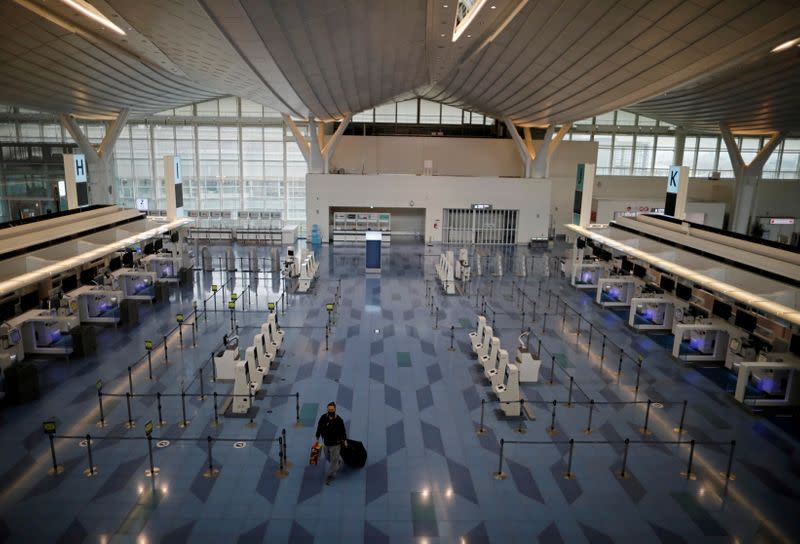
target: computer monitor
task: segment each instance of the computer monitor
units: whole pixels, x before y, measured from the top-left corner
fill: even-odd
[[[692,287],[677,283],[675,293],[677,297],[683,300],[690,300],[692,297]]]
[[[600,259],[606,261],[611,261],[613,257],[612,253],[610,251],[606,250],[602,250],[600,255]]]
[[[146,255],[154,254],[155,253],[155,249],[153,243],[146,243],[143,248],[143,253]]]
[[[578,249],[582,249],[586,246],[586,242],[585,239],[581,238],[578,238],[576,242],[576,245]]]
[[[20,298],[20,304],[22,312],[37,308],[40,303],[40,299],[37,291],[33,291],[24,295]]]
[[[10,300],[0,304],[0,321],[5,321],[11,319],[15,316],[15,310],[16,300]]]
[[[633,268],[633,275],[640,278],[644,278],[646,275],[646,268],[643,266],[636,264]]]
[[[82,285],[88,285],[92,283],[97,275],[97,271],[96,268],[91,268],[80,271],[80,281]]]
[[[64,293],[66,293],[75,289],[78,287],[78,279],[76,275],[70,275],[62,279],[61,288]]]
[[[20,343],[22,341],[21,334],[20,330],[16,328],[12,328],[9,332],[9,340],[11,344],[16,345]]]
[[[126,251],[122,256],[122,262],[123,266],[128,267],[132,267],[133,265],[133,252],[131,251]]]
[[[790,345],[790,352],[796,355],[800,356],[800,334],[793,334],[791,338]]]
[[[624,257],[621,264],[621,268],[623,272],[630,273],[633,271],[634,266],[633,262]]]
[[[726,319],[730,318],[732,309],[730,305],[715,299],[713,303],[712,310],[712,314],[721,318]]]
[[[293,249],[289,249],[287,250],[287,254],[289,257],[293,257],[294,255],[294,251]]]
[[[660,283],[659,284],[660,288],[668,292],[672,292],[675,288],[675,280],[666,276],[662,275],[660,279]]]
[[[121,257],[117,256],[119,257],[114,257],[110,259],[109,264],[109,270],[113,272],[114,271],[119,270],[122,266],[122,261]]]
[[[179,239],[179,234],[177,231],[173,231],[170,235],[170,239],[172,243],[178,243]]]
[[[592,255],[598,258],[600,258],[600,256],[603,250],[599,247],[598,246],[594,246],[592,250]]]
[[[746,312],[741,309],[737,309],[735,320],[735,325],[749,332],[753,332],[755,330],[757,323],[757,316],[753,314]]]
[[[156,239],[153,245],[155,251],[159,251],[163,249],[163,240],[161,239]]]

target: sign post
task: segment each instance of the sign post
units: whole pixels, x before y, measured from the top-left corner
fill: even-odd
[[[47,434],[49,439],[53,466],[48,472],[53,475],[59,474],[64,471],[64,467],[57,464],[54,442],[54,436],[56,432],[56,425],[55,421],[51,419],[43,422],[43,431]]]

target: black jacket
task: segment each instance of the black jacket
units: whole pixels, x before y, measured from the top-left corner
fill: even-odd
[[[331,420],[325,412],[320,418],[317,426],[316,437],[318,440],[322,436],[324,445],[329,446],[333,446],[341,444],[346,438],[346,431],[343,419],[338,414]]]

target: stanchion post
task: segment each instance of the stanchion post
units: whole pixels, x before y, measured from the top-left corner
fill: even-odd
[[[571,479],[569,480],[575,479],[575,474],[571,471],[572,467],[574,444],[574,439],[570,439],[569,442],[568,463],[566,472],[563,475],[565,479]]]
[[[246,425],[250,427],[255,427],[253,405],[253,393],[250,388],[248,391],[248,400],[249,398],[248,407],[248,411],[251,415],[249,421]]]
[[[494,478],[498,480],[502,480],[506,478],[506,476],[502,470],[503,461],[504,447],[505,440],[502,437],[500,440],[500,445],[499,460],[498,469],[496,473],[494,474]]]
[[[620,471],[618,475],[621,479],[625,479],[629,477],[628,473],[626,472],[628,455],[630,443],[630,439],[626,438],[624,442],[624,448],[622,466]]]
[[[158,421],[158,425],[159,427],[163,427],[165,423],[162,416],[162,411],[161,394],[162,393],[158,392],[156,393],[157,403]]]
[[[725,478],[727,486],[727,481],[735,480],[735,476],[732,472],[732,466],[734,455],[735,448],[736,444],[736,440],[731,440],[730,444],[730,448],[726,472],[720,474]]]
[[[53,466],[50,472],[54,475],[58,474],[64,470],[62,466],[61,468],[57,463],[55,448],[54,443],[54,437],[53,433],[48,433],[48,435],[50,446],[52,461]]]
[[[635,391],[636,392],[638,393],[640,382],[640,376],[642,365],[642,361],[639,361],[637,369],[637,374],[636,378]],[[648,402],[650,402],[649,399]]]
[[[217,381],[216,366],[214,359],[214,352],[212,352],[211,355],[210,359],[212,364],[212,381],[215,382]],[[223,346],[224,348],[227,346]]]
[[[648,428],[649,421],[649,417],[652,401],[648,398],[646,409],[644,423],[643,427],[641,430],[642,434],[645,435],[651,434]]]
[[[303,425],[300,419],[300,411],[299,392],[296,392],[295,395],[296,403],[295,407],[296,417],[295,427],[298,428],[302,427]]]
[[[477,431],[477,434],[481,435],[486,433],[486,431],[484,427],[484,413],[486,400],[483,397],[481,400],[481,407],[480,420],[479,427]]]
[[[149,379],[153,381],[152,368],[152,361],[151,350],[147,350],[148,362],[148,367]]]
[[[450,335],[450,340],[451,340],[450,344],[449,351],[453,351],[455,350],[454,345],[454,327],[455,326],[451,325],[450,330],[451,334]]]
[[[98,389],[98,398],[100,417],[99,426],[101,427],[105,427],[105,423],[103,405],[103,396],[102,389]]]
[[[605,356],[606,342],[607,338],[604,333],[603,335],[603,339],[601,349],[601,370],[604,362]]]
[[[156,472],[153,460],[152,443],[152,436],[148,433],[147,435],[148,453],[150,469],[149,475],[151,479],[151,485],[154,495],[156,491],[156,486],[155,482],[156,476]]]
[[[518,426],[516,430],[517,434],[525,434],[526,430],[523,426],[523,419],[524,403],[524,399],[520,399],[519,401],[520,407],[520,417]]]
[[[88,476],[93,476],[97,473],[96,468],[93,463],[92,449],[91,444],[91,436],[87,433],[85,437],[87,444],[87,448],[88,460],[89,464],[88,468],[84,473]]]
[[[213,397],[214,420],[213,426],[218,427],[219,425],[218,401],[218,393],[214,390]]]
[[[570,376],[569,388],[568,393],[568,399],[567,406],[568,408],[572,408],[572,397],[574,378],[573,376]]]
[[[589,322],[590,328],[590,332],[588,341],[587,352],[587,356],[591,351],[591,347],[593,331],[593,326],[591,322]]]
[[[436,305],[435,312],[435,319],[434,330],[437,330],[438,328],[439,311],[439,307],[437,306]]]
[[[208,465],[208,470],[204,472],[204,476],[208,478],[213,478],[219,474],[219,470],[213,466],[212,447],[213,440],[212,436],[208,435],[207,438]]]
[[[554,435],[557,431],[555,428],[556,411],[557,401],[553,399],[552,403],[551,424],[549,428],[547,430],[548,434]]]
[[[282,447],[284,462],[284,468],[288,468],[290,465],[287,454],[287,443],[286,432],[285,428],[281,430],[282,442]]]
[[[697,478],[692,472],[693,457],[694,453],[695,445],[695,440],[691,438],[690,445],[690,449],[686,472],[681,474],[688,480],[693,480]]]
[[[682,411],[680,419],[679,426],[672,430],[678,434],[678,442],[680,443],[682,433],[683,433],[685,418],[688,401],[684,400],[683,402]]]
[[[181,426],[185,428],[189,425],[188,424],[186,417],[185,393],[185,392],[186,391],[181,391],[182,416],[182,421]]]
[[[204,386],[203,367],[200,367],[199,370],[200,392],[200,399],[201,401],[205,399],[204,388]]]
[[[164,365],[168,364],[168,352],[167,339],[167,335],[163,336],[164,354]]]
[[[543,316],[542,325],[542,334],[546,333],[545,332],[546,326],[547,312],[544,312]]]
[[[132,368],[130,365],[127,367],[129,382],[129,394],[133,396],[132,376]]]
[[[624,354],[623,350],[620,350],[618,365],[618,370],[617,372],[618,376],[621,376],[622,370],[623,354]]]
[[[554,374],[555,360],[555,356],[551,354],[551,358],[550,379],[551,386],[554,382]]]
[[[128,415],[128,422],[126,426],[129,429],[134,428],[135,425],[132,418],[131,403],[131,394],[128,392],[126,392],[127,409]]]
[[[592,421],[594,406],[594,400],[590,398],[589,404],[589,408],[587,428],[584,430],[585,434],[591,434],[592,430]]]

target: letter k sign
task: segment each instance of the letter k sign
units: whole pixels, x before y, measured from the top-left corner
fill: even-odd
[[[671,188],[677,188],[678,185],[677,176],[679,172],[678,170],[672,170],[669,174],[669,182],[668,186]]]

